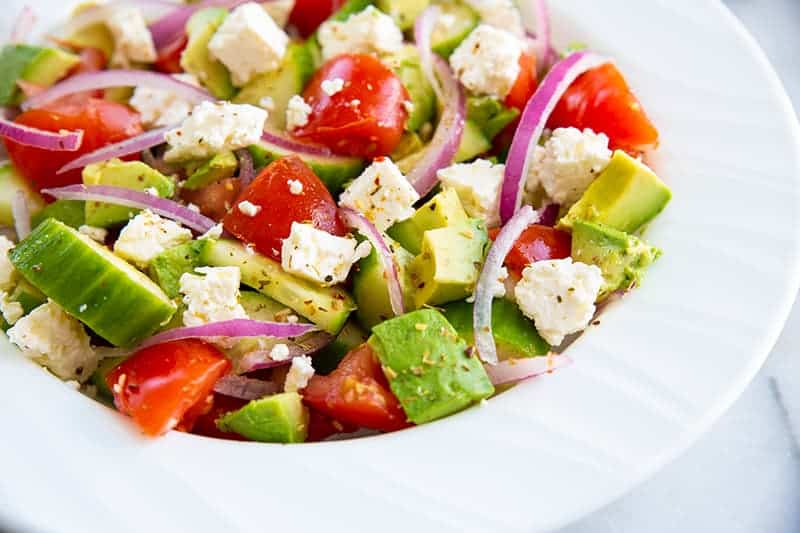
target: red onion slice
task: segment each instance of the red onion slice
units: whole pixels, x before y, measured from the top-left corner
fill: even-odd
[[[551,203],[544,207],[539,210],[539,219],[537,224],[552,227],[556,224],[560,210],[561,204]]]
[[[28,39],[37,19],[36,15],[33,9],[30,5],[25,5],[20,12],[17,17],[14,24],[10,38],[10,43],[25,43]]]
[[[255,177],[254,161],[251,154],[248,149],[237,150],[236,154],[239,164],[239,172],[238,176],[242,190],[252,182]]]
[[[281,366],[291,363],[291,359],[303,355],[309,355],[318,351],[332,342],[334,338],[333,336],[324,332],[316,332],[301,339],[283,342],[289,350],[289,354],[285,359],[277,360],[272,359],[270,350],[260,350],[251,352],[245,355],[238,363],[238,372],[244,373]]]
[[[143,192],[133,190],[122,187],[108,186],[87,186],[78,184],[52,189],[44,189],[40,192],[58,199],[90,201],[96,201],[141,209],[148,209],[155,213],[180,223],[200,233],[205,233],[216,225],[215,221],[198,213],[179,203]]]
[[[475,346],[481,359],[491,365],[495,365],[498,361],[496,345],[492,333],[492,317],[493,285],[500,275],[500,271],[507,255],[523,231],[531,224],[535,223],[539,218],[539,214],[529,206],[523,206],[502,229],[495,239],[490,248],[475,289],[475,299],[473,311],[473,322]]]
[[[546,0],[533,0],[533,8],[536,28],[535,32],[536,42],[538,50],[539,70],[545,72],[556,56],[552,46],[552,39],[549,9]]]
[[[52,151],[75,151],[79,149],[82,143],[84,133],[83,130],[53,132],[39,129],[19,124],[5,118],[0,117],[0,137],[4,137],[21,144]]]
[[[149,25],[149,29],[153,39],[156,49],[161,49],[168,45],[180,37],[184,33],[186,24],[191,17],[196,11],[209,7],[221,7],[232,9],[251,0],[206,0],[192,5],[178,7]]]
[[[500,201],[500,215],[503,223],[509,220],[520,206],[522,191],[528,172],[532,153],[541,136],[549,117],[563,94],[577,77],[588,70],[608,62],[608,59],[590,52],[577,51],[555,64],[526,105],[513,139],[507,160]]]
[[[177,340],[195,338],[213,338],[217,337],[232,338],[255,337],[262,336],[280,338],[297,337],[316,330],[316,326],[309,324],[274,322],[265,322],[247,319],[235,319],[196,326],[182,327],[168,330],[148,338],[141,344],[140,348]]]
[[[215,99],[202,88],[186,83],[166,74],[141,70],[133,70],[117,69],[84,73],[73,76],[45,90],[26,100],[21,106],[23,110],[37,108],[65,96],[76,93],[116,87],[135,87],[142,86],[169,91],[177,95],[181,98],[193,102],[210,101]]]
[[[25,239],[31,232],[31,219],[29,207],[26,195],[22,190],[17,190],[11,203],[11,209],[16,233],[19,240]]]
[[[432,85],[439,102],[444,102],[441,86],[437,81],[434,71],[434,52],[432,51],[431,36],[442,10],[438,6],[434,5],[425,9],[417,18],[414,25],[414,38],[420,57],[421,65],[424,73]]]
[[[274,131],[265,131],[262,135],[262,140],[276,147],[281,150],[295,153],[299,155],[303,155],[325,157],[333,157],[332,152],[326,147],[318,145],[314,145],[297,141]]]
[[[280,386],[274,382],[251,378],[243,376],[229,374],[219,379],[215,384],[213,388],[214,392],[227,396],[249,401],[259,399],[280,392]]]
[[[66,164],[57,171],[58,175],[75,169],[82,168],[90,164],[98,162],[106,161],[113,158],[120,158],[131,154],[138,153],[165,142],[165,133],[171,128],[166,127],[149,131],[135,137],[120,142],[105,146],[75,159]]]
[[[347,226],[358,231],[368,239],[377,252],[383,265],[384,277],[387,281],[391,306],[396,317],[405,314],[402,289],[399,276],[399,269],[394,255],[380,232],[364,215],[350,208],[342,207],[340,211],[340,217]]]
[[[566,355],[549,354],[551,355],[530,358],[514,359],[505,360],[493,365],[483,365],[486,371],[492,384],[496,386],[517,383],[524,380],[551,373],[560,368],[570,365],[573,361]]]

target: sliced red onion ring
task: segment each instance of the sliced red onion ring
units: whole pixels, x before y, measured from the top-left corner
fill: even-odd
[[[221,7],[232,9],[251,0],[206,0],[192,5],[180,6],[168,13],[151,24],[149,27],[156,49],[161,49],[178,39],[184,33],[186,24],[191,17],[196,11],[209,7]]]
[[[78,184],[52,189],[44,189],[40,192],[58,199],[90,201],[96,201],[141,209],[148,209],[157,214],[178,222],[200,233],[205,233],[216,225],[215,221],[198,213],[179,203],[143,192],[133,190],[122,187],[108,186],[87,186]]]
[[[414,38],[420,57],[421,65],[424,73],[432,85],[438,100],[443,103],[444,101],[441,87],[434,73],[434,52],[432,51],[431,36],[437,22],[441,13],[441,9],[436,5],[432,5],[424,10],[416,19],[414,25]]]
[[[22,190],[17,190],[11,203],[11,209],[16,233],[19,240],[26,238],[31,233],[31,217],[28,202],[25,194]]]
[[[333,156],[332,152],[326,147],[318,145],[314,145],[297,141],[274,131],[265,131],[262,135],[262,140],[280,149],[302,155],[326,157]]]
[[[483,365],[486,371],[492,384],[496,386],[517,383],[524,380],[551,373],[572,363],[572,359],[565,355],[549,354],[551,355],[530,358],[512,359],[502,361],[494,365]]]
[[[248,186],[252,182],[255,177],[254,161],[251,154],[248,149],[237,150],[236,154],[239,164],[239,176],[240,185],[242,189]]]
[[[539,214],[529,206],[524,206],[501,230],[490,247],[489,251],[475,289],[475,300],[473,310],[473,322],[475,346],[481,359],[491,365],[495,365],[498,361],[496,345],[492,333],[492,317],[493,285],[500,275],[500,271],[507,255],[523,231],[531,224],[535,223],[539,218]]]
[[[26,100],[21,106],[23,110],[37,108],[67,95],[87,91],[117,87],[137,87],[142,86],[169,91],[188,101],[197,102],[215,100],[212,96],[202,88],[186,83],[166,74],[141,70],[134,70],[116,69],[79,74],[71,77]]]
[[[106,3],[87,8],[82,10],[77,14],[69,18],[67,22],[59,28],[58,33],[62,35],[70,35],[88,26],[99,23],[103,23],[107,20],[108,14],[108,10],[119,7],[134,7],[142,10],[146,19],[150,19],[161,16],[168,12],[180,7],[180,3],[172,2],[164,0],[117,0]]]
[[[17,17],[14,24],[10,38],[10,43],[25,43],[28,39],[37,19],[36,15],[33,9],[30,5],[25,5],[20,12]]]
[[[238,372],[245,373],[290,364],[292,358],[300,356],[313,354],[329,344],[334,338],[333,336],[324,332],[316,332],[301,339],[283,342],[289,350],[289,354],[285,359],[277,360],[272,359],[270,350],[260,350],[251,352],[245,355],[238,363]]]
[[[552,227],[556,224],[560,210],[560,205],[555,203],[550,203],[544,207],[539,210],[539,219],[537,224]]]
[[[56,174],[61,174],[75,169],[82,168],[90,164],[98,162],[106,161],[112,158],[119,158],[142,151],[165,142],[165,133],[172,128],[165,127],[149,131],[135,137],[114,144],[108,145],[86,154],[71,161],[58,170]]]
[[[147,339],[141,344],[140,348],[171,341],[193,338],[213,338],[217,337],[232,338],[255,337],[263,336],[279,338],[298,337],[317,329],[315,325],[311,324],[272,322],[265,322],[247,319],[235,319],[195,326],[177,328],[165,331]]]
[[[249,401],[259,399],[280,392],[280,387],[277,383],[238,375],[229,374],[219,379],[215,384],[213,388],[214,392],[227,396]]]
[[[384,276],[387,281],[391,306],[396,317],[405,314],[402,289],[399,276],[399,269],[394,255],[384,239],[381,233],[364,215],[350,208],[342,207],[340,211],[340,217],[347,226],[356,230],[366,237],[378,253],[383,266]]]
[[[588,70],[608,62],[608,59],[590,52],[577,51],[555,64],[526,105],[512,143],[507,160],[500,201],[500,215],[503,223],[509,220],[520,206],[522,191],[528,172],[532,153],[541,136],[550,115],[563,94],[577,77]]]
[[[552,45],[552,39],[549,9],[546,0],[533,0],[533,8],[536,28],[535,33],[537,45],[540,55],[537,59],[541,62],[540,70],[545,72],[554,59],[555,55]]]
[[[0,117],[0,137],[4,137],[21,144],[52,151],[75,151],[79,149],[82,143],[84,133],[83,130],[53,132],[39,129],[19,124],[5,118]]]

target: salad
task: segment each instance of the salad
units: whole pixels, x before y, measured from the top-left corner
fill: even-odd
[[[339,435],[395,431],[440,419],[481,403],[517,383],[569,365],[567,346],[581,331],[597,325],[601,306],[637,286],[662,251],[642,240],[642,231],[669,203],[671,191],[645,163],[646,153],[658,146],[658,132],[612,59],[577,44],[563,51],[552,46],[546,2],[532,0],[536,31],[528,31],[513,0],[303,0],[170,2],[119,0],[81,7],[41,45],[25,42],[35,14],[25,9],[0,54],[0,131],[9,158],[0,167],[0,309],[7,338],[50,373],[127,416],[149,437],[174,429],[217,438],[286,443],[324,440]]]

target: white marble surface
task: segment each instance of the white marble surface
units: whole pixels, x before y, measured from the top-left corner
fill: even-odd
[[[800,369],[800,303],[796,303],[786,328],[763,369],[744,394],[713,428],[682,457],[624,498],[571,526],[563,529],[561,533],[800,533]],[[796,59],[800,44],[800,0],[726,0],[726,4],[741,18],[766,51],[781,77],[796,107],[800,109],[800,62]]]

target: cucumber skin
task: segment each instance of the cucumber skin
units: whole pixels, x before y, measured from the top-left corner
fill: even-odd
[[[27,280],[70,314],[83,322],[96,333],[116,346],[130,346],[154,333],[161,324],[169,320],[175,312],[175,306],[160,289],[145,276],[122,260],[115,264],[100,251],[106,249],[55,219],[47,219],[9,253],[10,260]]]

